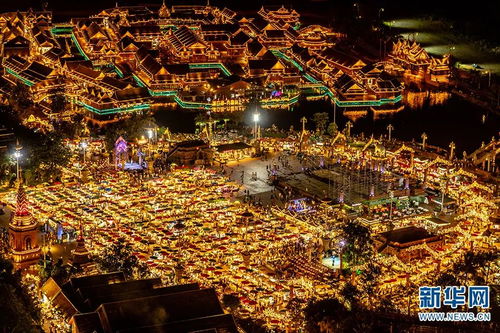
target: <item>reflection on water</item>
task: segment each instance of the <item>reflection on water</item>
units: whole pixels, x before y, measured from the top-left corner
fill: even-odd
[[[406,91],[403,96],[404,100],[404,104],[413,109],[421,109],[425,106],[432,106],[441,105],[448,101],[451,96],[450,92],[434,91],[421,91],[417,92],[411,91]]]
[[[440,146],[448,149],[450,142],[455,141],[457,154],[461,154],[464,149],[469,153],[481,146],[482,141],[489,142],[492,136],[499,136],[500,120],[499,116],[467,101],[446,92],[435,91],[409,92],[404,99],[404,109],[399,109],[375,110],[369,108],[349,109],[336,107],[336,123],[340,129],[345,129],[347,121],[351,121],[353,125],[351,132],[355,134],[365,133],[368,137],[373,133],[376,137],[387,134],[387,127],[390,123],[394,128],[392,135],[397,138],[410,141],[414,139],[419,140],[423,132],[427,133],[429,144]],[[279,128],[288,130],[292,125],[295,129],[302,127],[300,120],[304,116],[309,120],[306,124],[307,129],[314,130],[313,114],[319,112],[327,112],[332,122],[334,110],[331,102],[323,100],[315,101],[302,100],[289,110],[272,110],[260,109],[260,123],[263,128],[275,125]],[[160,125],[169,127],[172,132],[195,132],[194,120],[197,113],[177,109],[161,109],[155,114]],[[252,126],[252,116],[255,111],[255,105],[251,105],[243,113],[235,113],[235,117],[246,121],[248,126]]]
[[[343,111],[343,115],[351,121],[355,122],[365,117],[371,117],[375,120],[393,116],[398,113],[404,111],[405,107],[415,110],[420,110],[426,107],[431,107],[445,104],[450,99],[451,95],[449,92],[441,91],[429,91],[405,91],[403,98],[403,105],[390,105],[373,108],[373,107],[368,108],[354,109],[347,108]]]
[[[344,109],[343,115],[353,122],[355,122],[359,119],[364,117],[368,114],[368,110],[367,109],[361,110],[352,110],[346,109],[345,111]]]

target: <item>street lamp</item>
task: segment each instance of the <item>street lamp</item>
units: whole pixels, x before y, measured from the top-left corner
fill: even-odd
[[[357,12],[356,18],[359,19],[361,18],[359,9],[359,5],[358,3],[354,3],[353,5],[356,9],[356,14]]]
[[[339,273],[342,274],[343,263],[343,259],[344,249],[347,244],[347,242],[343,239],[339,241],[339,265],[340,265],[339,269]]]
[[[19,145],[19,142],[17,142],[14,154],[14,156],[16,160],[16,177],[19,181],[20,178],[19,165],[19,160],[22,155],[21,151],[22,147],[22,146]]]
[[[81,149],[82,147],[83,153],[83,163],[85,163],[86,159],[86,150],[88,146],[88,143],[84,141],[83,140],[80,144]]]
[[[391,189],[391,191],[389,191],[390,203],[389,220],[389,231],[392,231],[393,227],[392,220],[393,202],[394,197],[394,193]]]
[[[379,21],[381,18],[381,13],[384,12],[384,8],[380,8],[378,12]]]
[[[253,114],[254,128],[254,137],[256,141],[258,138],[258,123],[260,119],[260,114],[257,112]]]

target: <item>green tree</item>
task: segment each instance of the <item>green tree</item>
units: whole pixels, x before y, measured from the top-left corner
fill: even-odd
[[[57,92],[50,97],[50,108],[52,113],[58,113],[63,112],[66,107],[67,103],[65,94],[62,92]]]
[[[322,113],[314,113],[313,116],[313,122],[314,122],[316,126],[316,130],[321,134],[323,134],[325,131],[329,118],[328,113],[324,112],[320,112]]]
[[[370,261],[366,266],[362,273],[360,277],[360,282],[359,286],[367,299],[371,310],[373,307],[373,301],[376,291],[376,289],[379,284],[379,278],[381,274],[381,268],[377,265]]]
[[[229,294],[224,294],[223,297],[222,302],[226,308],[227,307],[230,308],[232,312],[239,307],[240,303],[240,300],[238,296],[237,295]]]
[[[338,128],[336,124],[332,122],[328,125],[327,132],[328,134],[333,137],[337,134],[338,130]]]
[[[355,286],[351,283],[349,282],[344,285],[344,286],[340,291],[340,293],[344,299],[347,307],[348,309],[352,309],[358,305],[358,300],[361,294],[360,290]]]
[[[45,135],[45,134],[36,133],[29,139],[22,142],[25,148],[25,156],[27,156],[24,168],[25,172],[25,177],[28,183],[35,184],[60,180],[62,175],[62,169],[68,165],[70,158],[70,154],[69,150],[64,144],[60,135],[52,134]]]
[[[0,154],[0,183],[2,182],[6,182],[9,186],[12,185],[13,181],[15,181],[15,164],[13,160],[9,156],[7,153],[2,153],[4,154]]]
[[[31,99],[31,95],[27,86],[19,82],[12,88],[12,93],[9,98],[9,104],[12,108],[19,116],[23,118],[26,116],[29,109],[33,103]]]
[[[488,252],[481,252],[477,253],[469,251],[464,254],[463,259],[455,263],[452,270],[456,275],[458,280],[467,285],[472,284],[481,285],[485,283],[489,276],[490,271],[490,267],[500,256],[498,253]]]
[[[102,270],[107,272],[122,271],[127,277],[131,277],[135,271],[140,276],[147,276],[149,272],[146,265],[141,263],[136,256],[132,254],[132,250],[131,246],[120,243],[106,247],[101,256],[96,260]]]
[[[458,280],[455,274],[456,273],[444,272],[437,277],[435,284],[441,286],[445,287],[446,286],[458,286],[461,284]]]
[[[147,114],[133,114],[128,118],[112,124],[106,126],[103,130],[105,137],[106,147],[108,151],[112,151],[114,149],[114,145],[117,139],[121,136],[126,140],[130,142],[138,139],[143,136],[147,137],[146,128],[157,127],[157,125],[153,117]]]
[[[358,222],[354,221],[350,221],[344,225],[341,231],[342,237],[346,243],[345,257],[350,265],[356,265],[367,261],[373,257],[373,244],[369,230]]]
[[[32,333],[41,331],[35,326],[39,323],[40,315],[39,310],[31,298],[27,293],[26,289],[20,284],[21,278],[20,273],[14,271],[12,263],[4,258],[0,256],[0,331],[5,332],[21,332]]]
[[[347,308],[340,302],[336,299],[325,299],[317,301],[310,301],[304,310],[304,312],[306,323],[306,332],[321,332],[321,326],[330,326],[335,331],[341,332],[348,312]]]

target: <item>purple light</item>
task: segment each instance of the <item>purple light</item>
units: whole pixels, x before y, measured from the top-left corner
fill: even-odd
[[[117,155],[127,152],[128,147],[127,146],[127,142],[120,136],[115,143],[115,151]]]
[[[274,90],[273,92],[272,90],[271,97],[280,97],[284,94],[282,92],[278,90]]]

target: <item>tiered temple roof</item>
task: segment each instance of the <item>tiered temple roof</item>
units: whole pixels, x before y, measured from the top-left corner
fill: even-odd
[[[418,65],[427,65],[431,62],[431,58],[425,49],[421,47],[418,43],[410,41],[406,39],[401,39],[394,43],[393,44],[393,49],[390,55],[411,64]]]

